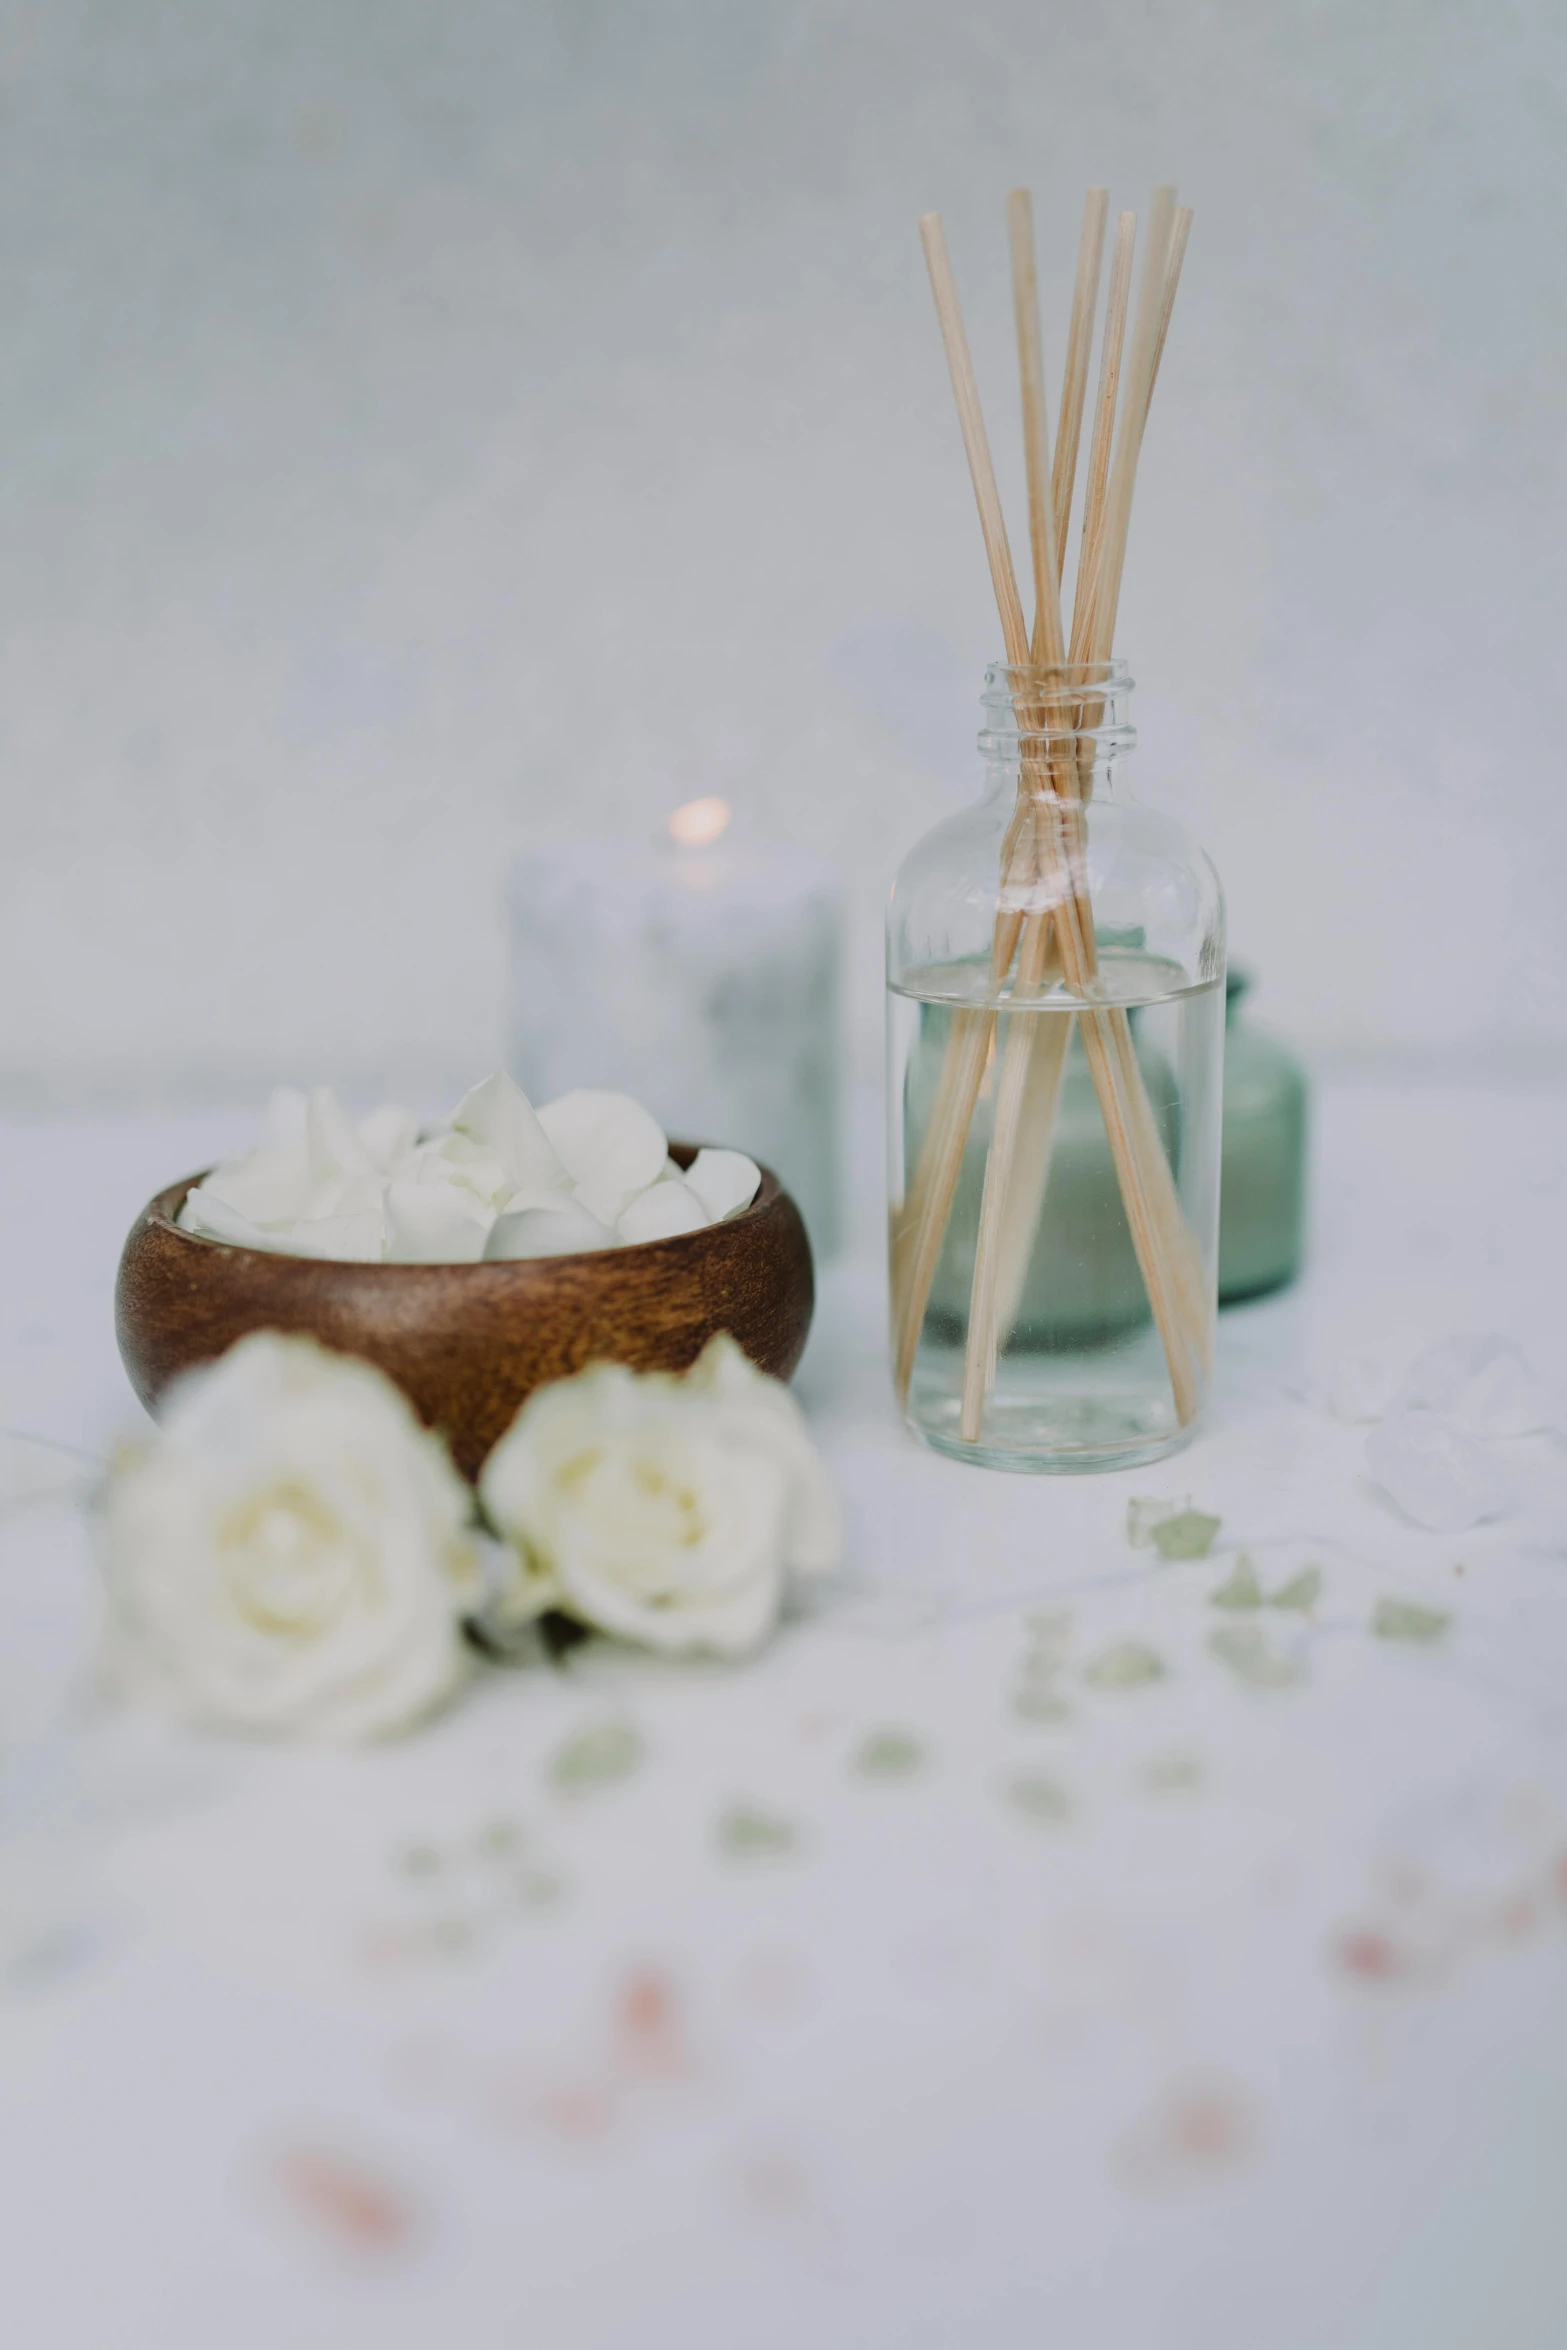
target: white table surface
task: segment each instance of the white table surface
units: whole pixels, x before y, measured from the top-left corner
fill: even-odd
[[[1402,1359],[1453,1331],[1498,1331],[1560,1382],[1567,1103],[1541,1091],[1342,1081],[1319,1095],[1313,1263],[1294,1293],[1223,1316],[1212,1423],[1186,1457],[1123,1478],[1033,1480],[983,1475],[919,1452],[894,1422],[884,1376],[880,1274],[869,1260],[831,1271],[800,1389],[847,1499],[852,1541],[844,1577],[748,1668],[675,1668],[593,1647],[564,1668],[489,1675],[431,1730],[397,1747],[343,1756],[203,1741],[112,1710],[92,1674],[94,1594],[70,1454],[5,1438],[0,1582],[0,2335],[23,2350],[314,2350],[314,2345],[849,2350],[1198,2350],[1561,2350],[1567,2311],[1567,1448],[1548,1435],[1496,1447],[1515,1497],[1504,1519],[1453,1540],[1412,1529],[1366,1481],[1363,1438],[1301,1393],[1347,1349]],[[94,1455],[139,1420],[113,1351],[108,1296],[122,1230],[158,1183],[242,1139],[247,1121],[216,1115],[19,1124],[0,1130],[0,1423]],[[1314,1619],[1268,1618],[1305,1673],[1291,1690],[1246,1688],[1208,1651],[1213,1591],[1244,1546],[1270,1586],[1310,1559],[1327,1577]],[[1224,1520],[1212,1560],[1167,1566],[1124,1536],[1131,1493],[1189,1494]],[[1031,1611],[1072,1609],[1067,1720],[1027,1721],[1012,1706]],[[546,1776],[563,1738],[607,1717],[635,1725],[646,1759],[621,1783],[565,1797]],[[1383,1594],[1450,1608],[1452,1630],[1431,1648],[1373,1638],[1368,1619]],[[1157,1685],[1100,1690],[1081,1667],[1128,1633],[1164,1659]],[[737,1804],[793,1830],[788,1850],[726,1856],[717,1824]],[[867,1777],[854,1758],[880,1727],[911,1732],[926,1757],[907,1777]],[[1021,1775],[1058,1793],[1063,1817],[1037,1817],[1008,1792]]]

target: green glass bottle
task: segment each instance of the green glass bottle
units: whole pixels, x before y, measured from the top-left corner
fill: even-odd
[[[1289,1283],[1300,1269],[1304,1237],[1307,1082],[1303,1068],[1282,1044],[1247,1025],[1237,1016],[1250,976],[1231,967],[1227,979],[1218,1286],[1221,1305],[1259,1296]]]

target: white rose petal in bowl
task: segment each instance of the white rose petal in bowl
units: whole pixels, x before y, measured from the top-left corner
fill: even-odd
[[[487,1215],[492,1216],[517,1187],[502,1154],[466,1135],[452,1131],[421,1142],[396,1171],[402,1181],[457,1185],[470,1194]]]
[[[331,1216],[303,1220],[288,1228],[287,1252],[306,1257],[335,1262],[370,1264],[384,1262],[384,1231],[382,1215],[378,1212],[374,1219],[353,1215]]]
[[[386,1197],[386,1260],[395,1263],[442,1263],[475,1262],[483,1257],[490,1225],[489,1212],[473,1193],[453,1182],[429,1180],[391,1181]]]
[[[451,1119],[452,1128],[494,1151],[504,1167],[510,1190],[569,1189],[571,1177],[545,1130],[541,1119],[513,1079],[498,1071],[468,1092]]]
[[[372,1175],[377,1171],[369,1151],[329,1087],[315,1087],[307,1098],[306,1141],[312,1183],[322,1184],[335,1175]]]
[[[704,1203],[711,1218],[718,1220],[737,1212],[752,1203],[760,1184],[760,1170],[755,1161],[737,1151],[704,1146],[697,1154],[685,1178],[688,1185]]]
[[[377,1171],[389,1176],[413,1148],[417,1140],[417,1122],[407,1110],[395,1104],[386,1104],[358,1121],[356,1131]]]
[[[686,1181],[660,1179],[630,1200],[621,1213],[616,1227],[621,1241],[632,1244],[671,1237],[702,1228],[714,1221],[705,1203]]]
[[[287,1234],[259,1227],[227,1203],[221,1192],[209,1184],[193,1186],[182,1205],[179,1220],[181,1229],[201,1237],[249,1248],[287,1253],[293,1245]]]
[[[262,1146],[217,1169],[202,1187],[207,1199],[220,1201],[254,1225],[276,1228],[307,1215],[313,1187],[308,1154],[303,1140],[293,1146]]]
[[[335,1174],[316,1185],[302,1214],[286,1227],[289,1246],[299,1253],[320,1258],[372,1263],[382,1260],[385,1244],[385,1187],[374,1175]]]
[[[516,1261],[598,1251],[617,1246],[617,1233],[570,1194],[526,1193],[514,1199],[493,1225],[483,1253],[489,1261]]]
[[[631,1198],[659,1180],[668,1156],[665,1134],[649,1112],[627,1095],[607,1090],[581,1089],[562,1096],[539,1110],[540,1123],[587,1205],[606,1223],[614,1223]]]

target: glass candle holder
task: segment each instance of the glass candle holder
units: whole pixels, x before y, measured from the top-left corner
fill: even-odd
[[[983,698],[986,788],[977,805],[928,834],[905,861],[895,884],[888,924],[891,1305],[894,1379],[908,1424],[933,1448],[985,1465],[1035,1471],[1123,1468],[1170,1453],[1192,1437],[1207,1397],[1216,1302],[1225,965],[1223,894],[1208,858],[1176,822],[1130,798],[1116,771],[1135,739],[1125,713],[1132,680],[1118,662],[1047,670],[990,669]]]
[[[583,1085],[625,1091],[647,1105],[670,1135],[739,1149],[773,1168],[796,1199],[818,1256],[832,1255],[841,1236],[841,982],[845,894],[836,870],[806,852],[734,840],[723,801],[708,799],[675,810],[663,839],[565,843],[535,848],[518,859],[509,883],[509,1068],[537,1102]]]

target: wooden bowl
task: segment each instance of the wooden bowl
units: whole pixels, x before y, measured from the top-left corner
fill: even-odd
[[[451,1264],[371,1264],[320,1260],[253,1250],[184,1231],[173,1220],[196,1175],[172,1185],[148,1202],[125,1241],[116,1283],[116,1337],[130,1380],[149,1411],[172,1379],[259,1328],[306,1332],[326,1346],[375,1363],[403,1389],[424,1421],[447,1432],[457,1464],[471,1478],[531,1390],[604,1358],[642,1369],[683,1370],[716,1332],[728,1331],[760,1368],[787,1379],[802,1355],[815,1304],[812,1259],[799,1209],[765,1167],[753,1205],[728,1220],[676,1237],[598,1252],[532,1260]],[[697,1145],[670,1144],[677,1163],[689,1166]]]

